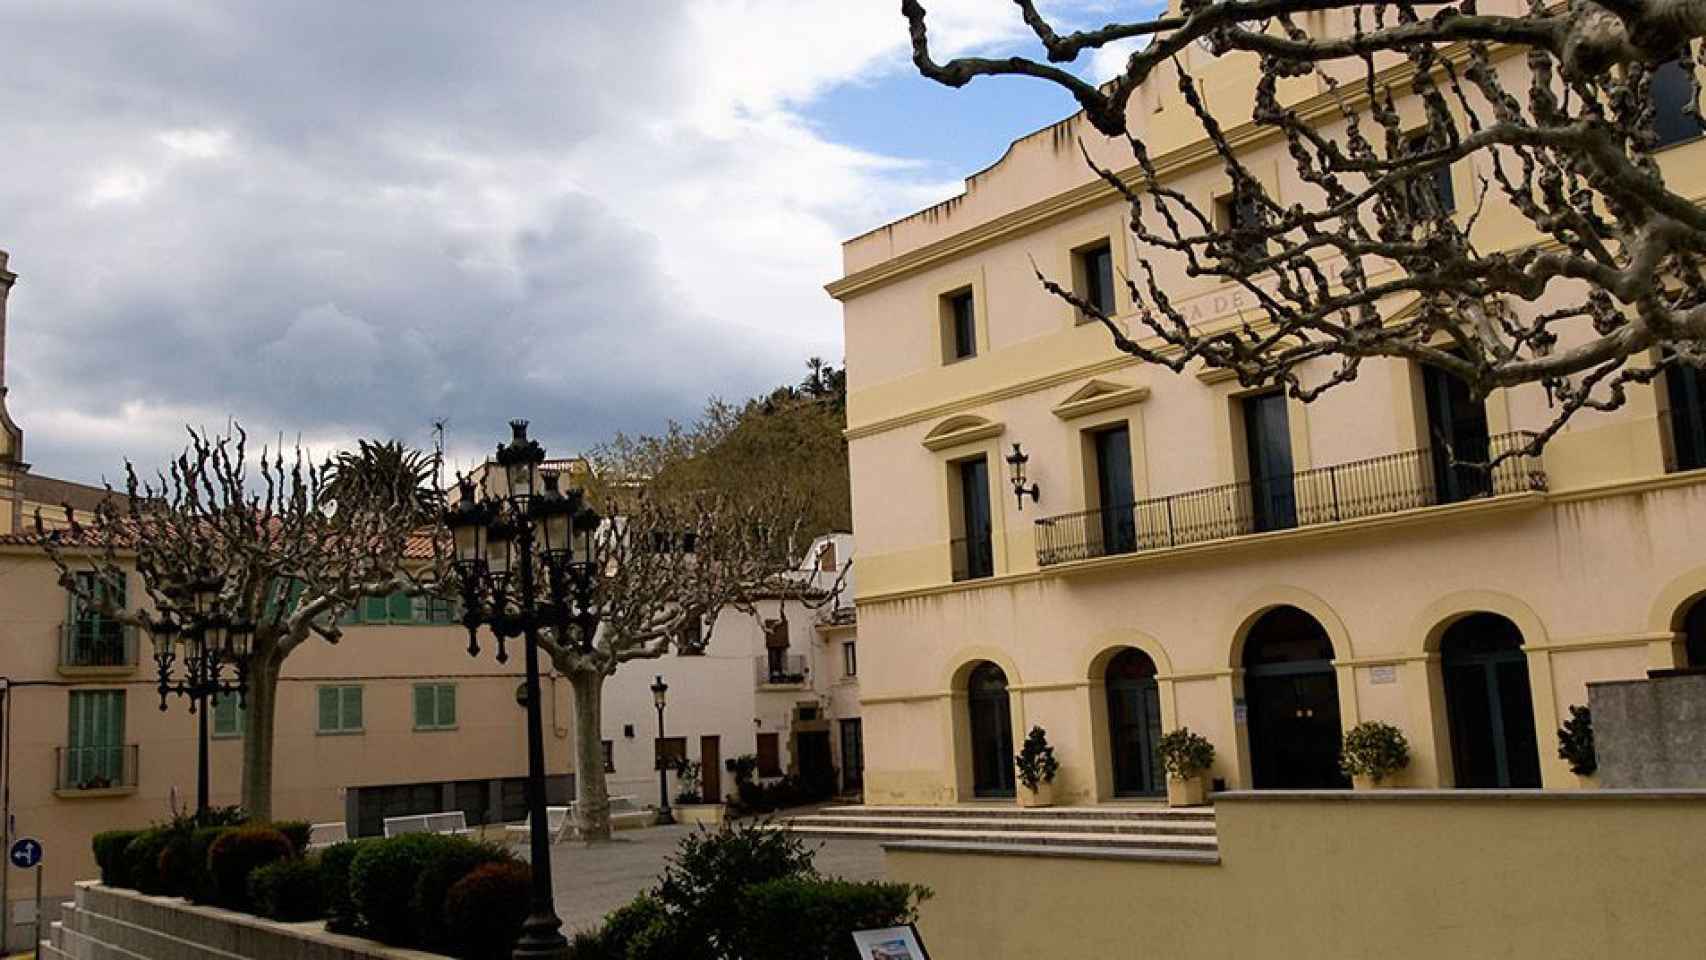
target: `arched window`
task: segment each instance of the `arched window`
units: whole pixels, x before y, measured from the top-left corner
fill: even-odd
[[[1694,601],[1684,619],[1685,651],[1685,666],[1698,669],[1706,669],[1706,596]]]
[[[1523,638],[1517,626],[1505,617],[1484,612],[1467,615],[1447,628],[1441,639],[1441,664],[1450,725],[1456,787],[1463,788],[1529,788],[1541,786],[1540,765],[1526,655],[1522,651]]]
[[[1141,650],[1128,647],[1115,656],[1107,666],[1104,679],[1115,796],[1154,796],[1165,792],[1165,781],[1158,757],[1158,742],[1162,731],[1157,670],[1153,660]]]
[[[1332,644],[1320,622],[1296,607],[1282,606],[1267,612],[1249,630],[1243,653],[1246,717],[1253,784],[1257,788],[1341,788],[1349,785],[1339,766],[1342,733]]]

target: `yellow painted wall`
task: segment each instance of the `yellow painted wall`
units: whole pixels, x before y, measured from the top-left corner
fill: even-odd
[[[1222,864],[1215,866],[889,851],[886,858],[890,879],[929,885],[936,895],[923,906],[920,930],[934,960],[1005,958],[1178,957],[1193,960],[1318,960],[1322,958],[1558,960],[1694,960],[1706,942],[1706,913],[1699,909],[1700,865],[1706,861],[1706,794],[1670,800],[1583,794],[1507,800],[1472,794],[1428,798],[1389,796],[1378,799],[1242,799],[1217,802]]]

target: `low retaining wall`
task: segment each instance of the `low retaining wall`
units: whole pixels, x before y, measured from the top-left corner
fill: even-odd
[[[920,926],[933,960],[981,960],[992,957],[1174,957],[1183,960],[1305,960],[1487,958],[1698,960],[1706,943],[1706,912],[1699,909],[1699,881],[1706,858],[1706,791],[1380,791],[1240,792],[1215,795],[1222,864],[1202,866],[887,850],[889,879],[927,884],[936,895],[923,905]]]
[[[152,897],[87,881],[76,884],[74,902],[63,905],[61,920],[51,926],[49,938],[39,947],[38,960],[301,960],[446,960],[441,955],[388,947],[370,941],[326,932],[321,921],[287,924],[165,897]]]
[[[1608,787],[1637,788],[1706,788],[1706,673],[1621,681],[1597,682],[1588,685],[1601,782]]]

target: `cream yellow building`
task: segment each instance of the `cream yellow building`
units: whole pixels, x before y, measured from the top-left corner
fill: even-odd
[[[1401,361],[1364,363],[1359,378],[1307,405],[1215,375],[1175,375],[1117,352],[1106,331],[1039,287],[1032,267],[1110,305],[1131,328],[1132,306],[1118,276],[1139,274],[1125,203],[1085,165],[1079,142],[1099,164],[1131,173],[1131,152],[1075,116],[1017,141],[996,164],[967,178],[964,194],[846,242],[843,276],[828,287],[844,306],[854,520],[858,541],[868,804],[943,804],[1013,795],[1012,750],[1032,725],[1045,727],[1063,763],[1056,795],[1075,804],[1153,795],[1162,788],[1151,754],[1160,732],[1183,726],[1208,736],[1218,751],[1212,775],[1224,788],[1346,786],[1336,764],[1340,732],[1363,720],[1387,721],[1405,732],[1414,758],[1400,783],[1411,787],[1578,786],[1557,753],[1556,730],[1590,683],[1706,661],[1706,467],[1701,375],[1663,379],[1614,413],[1578,415],[1537,460],[1508,459],[1490,479],[1451,467],[1432,437],[1499,452],[1553,416],[1540,389],[1506,390],[1478,406],[1451,380]],[[1131,100],[1131,119],[1167,183],[1209,209],[1227,204],[1230,185],[1166,69]],[[1254,64],[1191,48],[1180,55],[1230,136],[1282,205],[1311,200],[1274,132],[1249,125]],[[1261,320],[1249,294],[1155,261],[1171,300],[1205,327]],[[1706,196],[1706,147],[1693,140],[1668,147],[1661,160],[1672,189]],[[1487,250],[1525,243],[1527,226],[1496,196],[1488,196],[1474,235]],[[1488,173],[1466,161],[1450,171],[1447,193],[1465,223]],[[1287,98],[1331,127],[1328,93],[1307,78],[1287,82]],[[1005,458],[1018,443],[1041,497],[1015,498]],[[1407,90],[1407,64],[1384,69],[1391,90]],[[1306,26],[1331,33],[1338,13],[1321,13]],[[1511,304],[1523,318],[1556,304]]]

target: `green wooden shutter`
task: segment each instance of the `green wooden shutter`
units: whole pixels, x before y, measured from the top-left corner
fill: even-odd
[[[437,691],[437,724],[441,727],[454,727],[456,723],[456,684],[439,684]]]
[[[240,708],[238,698],[234,693],[216,697],[214,702],[213,733],[217,736],[236,736],[242,733],[243,717],[244,711]]]
[[[323,686],[318,689],[318,729],[323,732],[334,732],[339,729],[340,709],[340,699],[339,688],[330,686]]]
[[[416,684],[413,689],[414,713],[414,727],[419,728],[429,728],[435,726],[435,688],[429,684]]]
[[[370,596],[363,599],[362,621],[368,623],[383,623],[387,621],[388,615],[388,598],[384,596]]]
[[[392,594],[387,598],[389,619],[391,623],[405,624],[414,622],[413,607],[413,598],[406,593],[398,592]]]
[[[360,731],[363,727],[363,705],[362,700],[363,688],[359,686],[349,686],[342,688],[342,729],[348,731]]]

